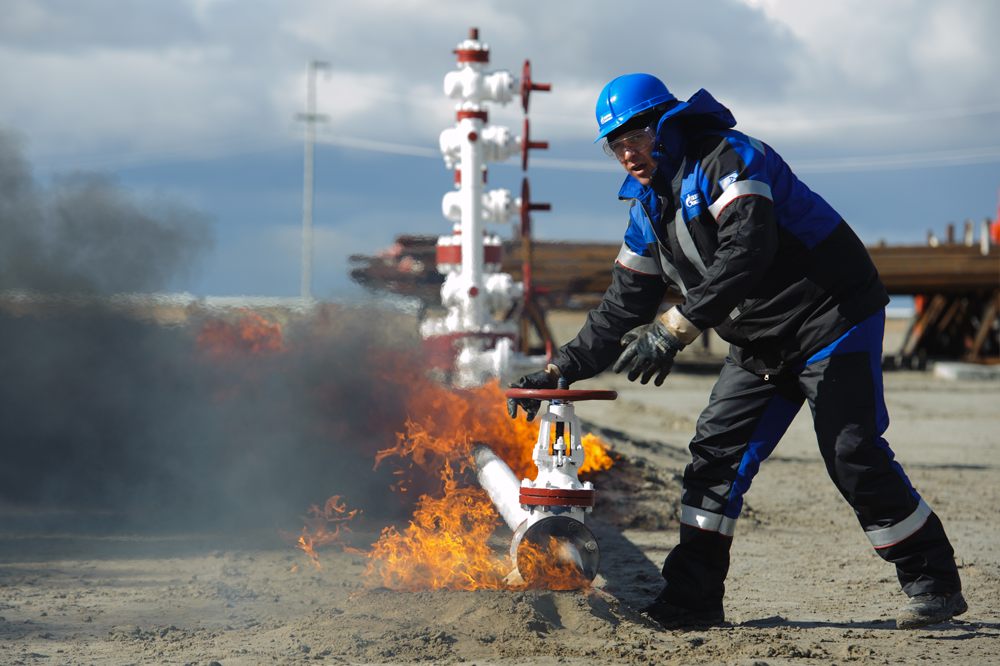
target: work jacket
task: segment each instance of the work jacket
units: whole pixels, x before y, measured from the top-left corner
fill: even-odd
[[[618,197],[630,203],[629,225],[613,271],[612,283],[599,307],[592,311],[576,339],[561,348],[553,362],[570,382],[589,377],[606,369],[623,350],[619,340],[628,330],[653,320],[669,287],[683,298],[676,310],[696,333],[711,328],[730,345],[733,360],[752,372],[777,376],[800,368],[809,357],[888,304],[888,296],[866,249],[851,228],[829,204],[803,184],[770,146],[732,129],[736,119],[703,89],[683,105],[681,113],[667,113],[660,121],[653,155],[659,165],[648,187],[628,175]]]

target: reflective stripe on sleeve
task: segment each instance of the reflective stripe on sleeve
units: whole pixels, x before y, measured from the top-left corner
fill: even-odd
[[[931,508],[921,499],[917,508],[911,515],[895,525],[865,532],[874,549],[883,548],[897,544],[917,532],[924,524],[932,512]]]
[[[688,227],[683,217],[683,209],[678,209],[675,219],[675,226],[676,232],[681,249],[686,257],[700,274],[704,277],[707,273],[707,268],[698,251]]]
[[[736,519],[727,517],[722,514],[714,513],[682,504],[680,522],[706,531],[717,532],[725,536],[733,537],[735,531]]]
[[[631,250],[625,242],[623,244],[616,261],[624,267],[635,272],[648,275],[659,275],[659,267],[656,261],[653,257],[645,257]]]
[[[751,146],[763,155],[766,155],[766,150],[764,144],[759,140],[755,138],[747,136],[747,139]]]
[[[660,252],[661,258],[661,268],[664,274],[680,289],[683,296],[686,296],[688,291],[676,267],[670,262],[669,258],[665,255],[661,248]]]
[[[739,197],[751,195],[763,196],[769,200],[773,200],[770,186],[766,183],[754,180],[743,180],[732,183],[713,204],[709,205],[709,210],[716,220],[727,205]]]

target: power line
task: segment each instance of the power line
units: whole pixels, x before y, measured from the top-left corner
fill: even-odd
[[[1000,145],[966,149],[824,159],[787,159],[796,172],[809,173],[836,173],[840,172],[941,167],[1000,162]],[[319,141],[348,148],[432,158],[440,158],[439,151],[431,148],[342,136],[324,135]],[[579,171],[601,171],[616,172],[621,171],[620,165],[610,160],[563,159],[557,158],[534,158],[531,164],[537,168]]]
[[[58,166],[63,169],[110,168],[156,163],[194,161],[204,161],[237,155],[283,149],[289,145],[287,136],[260,134],[253,134],[207,143],[203,142],[94,157],[60,163],[57,159],[40,158],[39,162]],[[836,158],[791,158],[786,160],[798,173],[833,173],[957,166],[1000,162],[1000,146],[986,146],[977,148]],[[427,158],[440,159],[440,152],[437,148],[367,139],[359,137],[318,133],[313,137],[316,142],[346,148]],[[599,171],[618,172],[622,167],[610,160],[595,160],[564,158],[534,158],[531,163],[541,169],[557,169],[573,171]]]

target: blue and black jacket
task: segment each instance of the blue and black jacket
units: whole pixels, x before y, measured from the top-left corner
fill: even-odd
[[[771,147],[731,128],[736,124],[732,114],[702,89],[677,111],[668,111],[659,122],[654,158],[659,165],[648,187],[628,175],[618,197],[631,203],[628,227],[608,291],[575,340],[562,347],[553,363],[571,382],[601,373],[621,354],[621,335],[653,320],[669,287],[682,296],[678,311],[699,330],[713,328],[721,338],[732,344],[731,355],[742,367],[760,374],[779,374],[793,368],[887,304],[889,299],[866,249],[851,228],[829,204],[803,184]]]

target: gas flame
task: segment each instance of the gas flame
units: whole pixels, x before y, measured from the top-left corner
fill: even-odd
[[[490,536],[502,523],[486,492],[467,477],[472,465],[471,451],[474,441],[486,442],[509,465],[517,477],[533,477],[537,471],[531,456],[538,434],[537,426],[522,419],[511,420],[507,414],[505,397],[497,385],[462,391],[448,388],[428,378],[420,367],[396,363],[386,377],[410,386],[405,408],[408,415],[403,431],[396,433],[396,444],[375,454],[375,467],[392,463],[401,478],[393,490],[402,491],[419,478],[424,487],[430,479],[435,487],[419,498],[412,518],[406,528],[386,527],[369,552],[365,579],[368,587],[382,586],[400,591],[498,589],[512,586],[503,579],[513,568],[505,547],[500,553],[487,545]],[[556,560],[545,550],[528,557],[529,566],[544,566],[552,571],[532,576],[533,584],[554,585],[553,589],[578,589],[588,584],[576,568],[551,564]],[[581,473],[605,470],[614,465],[608,449],[598,437],[589,433],[581,439],[587,457]],[[315,560],[315,542],[306,550]],[[311,533],[307,529],[303,531],[304,545]]]
[[[450,389],[431,379],[422,360],[414,355],[371,348],[363,360],[365,376],[381,378],[373,384],[393,385],[387,397],[374,392],[366,415],[342,413],[352,383],[323,381],[311,388],[320,404],[328,404],[330,419],[321,424],[317,437],[344,438],[362,454],[374,458],[374,468],[388,467],[397,480],[389,487],[404,505],[412,503],[414,513],[406,526],[387,526],[367,552],[366,586],[409,591],[436,589],[466,590],[511,587],[503,578],[513,569],[505,544],[494,548],[490,543],[491,534],[502,524],[486,492],[479,488],[472,472],[472,445],[479,440],[492,448],[519,478],[534,477],[537,470],[530,456],[538,436],[538,424],[508,418],[504,394],[497,385],[468,390]],[[245,309],[236,321],[214,320],[204,324],[194,346],[199,352],[226,367],[239,367],[243,383],[218,392],[217,397],[268,381],[263,372],[293,372],[307,345],[283,346],[281,326]],[[352,527],[361,513],[346,496],[334,495],[321,507],[313,505],[300,533],[282,533],[283,539],[309,556],[308,566],[321,567],[317,549],[328,548],[363,553],[351,547]],[[599,437],[588,434],[581,438],[587,459],[580,472],[584,474],[610,468],[614,462]],[[345,319],[330,311],[314,320],[319,327],[315,343],[322,345]],[[562,589],[580,587],[570,576],[549,571],[547,576],[533,578]],[[272,365],[267,357],[281,354],[286,362]],[[334,362],[326,367],[336,373],[336,356],[329,356]],[[350,368],[361,360],[352,358]]]
[[[252,354],[261,354],[280,351],[282,347],[282,332],[280,324],[269,322],[259,315],[246,309],[239,309],[240,317],[236,322],[231,323],[221,319],[212,319],[205,323],[195,342],[196,350],[218,357],[246,356]]]
[[[494,385],[468,390],[449,389],[421,374],[406,378],[412,388],[405,405],[408,416],[404,432],[396,433],[397,445],[376,453],[376,468],[390,458],[408,459],[427,474],[438,474],[443,460],[450,460],[455,467],[469,465],[473,441],[484,441],[509,465],[516,476],[533,478],[537,469],[532,459],[532,451],[538,437],[538,426],[522,418],[510,419],[506,410],[506,400],[501,389]],[[586,458],[579,473],[595,472],[610,468],[613,464],[609,450],[597,436],[589,433],[581,438]],[[399,382],[398,373],[390,379]]]
[[[306,524],[298,536],[279,530],[281,536],[285,543],[301,549],[311,558],[308,564],[315,566],[318,570],[322,569],[315,549],[321,547],[335,548],[352,552],[360,552],[348,547],[349,540],[342,532],[352,533],[347,524],[362,511],[358,509],[348,511],[345,503],[340,496],[336,495],[328,499],[322,509],[314,504],[309,511],[310,517],[301,517]],[[297,566],[291,569],[296,572]]]
[[[408,526],[401,531],[391,526],[384,529],[381,537],[370,552],[365,575],[367,586],[372,587],[380,585],[395,590],[412,592],[436,589],[463,590],[504,588],[503,579],[512,567],[507,554],[499,554],[488,546],[488,539],[499,523],[499,518],[486,493],[479,488],[459,484],[450,462],[445,462],[441,471],[444,488],[440,496],[423,495]]]
[[[583,589],[590,586],[590,581],[585,577],[580,569],[570,558],[566,557],[566,549],[573,546],[550,535],[544,545],[526,541],[521,544],[518,550],[518,571],[524,582],[523,586],[532,589],[571,590]]]

